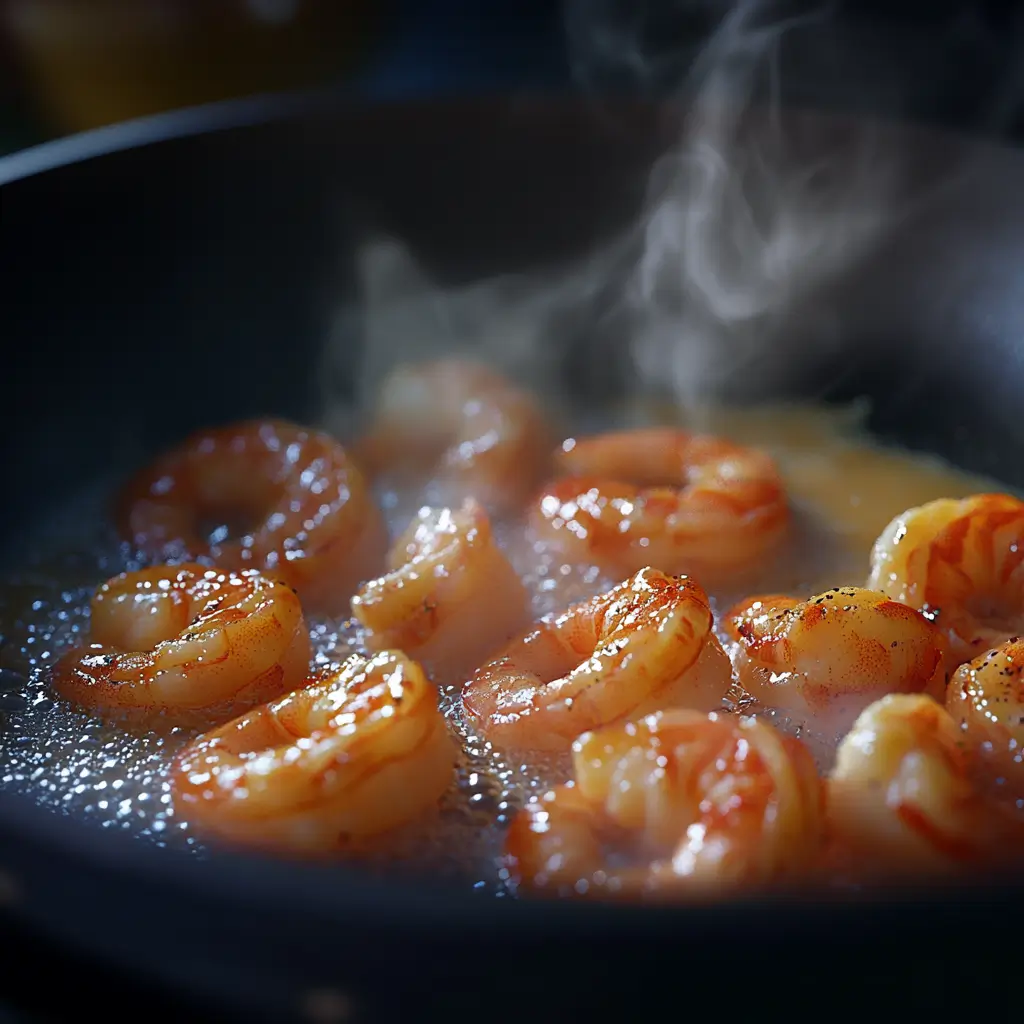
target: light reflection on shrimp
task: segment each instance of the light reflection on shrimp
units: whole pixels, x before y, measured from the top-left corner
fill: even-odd
[[[951,679],[946,696],[946,707],[963,732],[978,760],[979,766],[1002,794],[1024,805],[1024,653],[1024,638],[1016,637],[960,667]]]
[[[468,499],[459,510],[422,508],[408,529],[395,543],[389,555],[389,574],[365,584],[352,600],[353,615],[369,632],[366,642],[374,650],[398,648],[422,663],[436,683],[464,682],[476,667],[526,625],[530,617],[530,598],[518,575],[497,545],[487,515],[478,503]]]
[[[436,692],[418,665],[398,652],[384,651],[369,659],[352,655],[340,669],[329,670],[307,686],[198,738],[178,756],[172,777],[175,802],[180,813],[201,829],[235,843],[317,855],[345,849],[418,818],[434,808],[452,781],[457,751],[438,706]]]
[[[971,759],[955,721],[938,703],[926,695],[890,694],[865,709],[838,748],[836,764],[828,780],[829,830],[833,844],[864,874],[881,877],[907,875],[919,878],[963,872],[997,864],[1016,854],[1024,837],[1024,828],[992,802],[986,801],[973,783]]]
[[[854,587],[838,587],[804,601],[777,595],[746,599],[726,614],[726,628],[736,642],[734,659],[741,687],[769,708],[780,708],[829,737],[838,737],[849,729],[860,712],[881,695],[894,692],[927,692],[941,700],[945,689],[948,645],[942,632],[920,613],[877,592]]]
[[[462,705],[468,719],[486,739],[501,749],[566,751],[580,732],[663,706],[684,706],[707,710],[719,706],[732,681],[729,660],[712,631],[712,615],[705,591],[693,580],[645,568],[629,579],[593,599],[575,605],[561,615],[547,617],[476,672],[463,690]]]
[[[1024,502],[1007,494],[978,494],[961,500],[941,499],[909,510],[894,518],[874,544],[868,586],[922,611],[948,633],[958,665],[1024,631]]]
[[[718,438],[665,428],[651,428],[565,441],[554,459],[561,476],[545,486],[531,513],[531,528],[542,542],[571,560],[602,566],[614,573],[631,573],[648,564],[670,573],[686,573],[708,583],[716,583],[761,562],[776,549],[788,529],[790,516],[781,476],[769,455]]]
[[[345,608],[357,584],[380,570],[386,545],[386,528],[362,474],[339,443],[324,433],[276,419],[260,419],[199,431],[137,473],[120,493],[115,514],[122,534],[151,558],[208,556],[221,568],[266,570],[298,589],[307,608],[334,615]]]
[[[107,716],[144,713],[155,718],[189,720],[196,715],[217,714],[222,720],[298,686],[309,672],[311,646],[299,599],[289,587],[254,570],[227,573],[194,563],[171,566],[161,565],[113,577],[96,590],[91,602],[91,642],[66,654],[53,669],[53,686],[63,697]]]
[[[706,895],[798,876],[819,857],[823,834],[823,789],[810,753],[801,742],[751,718],[677,709],[650,715],[639,721],[611,726],[580,737],[573,746],[575,783],[554,789],[529,805],[513,822],[506,845],[512,875],[525,891],[658,898]],[[624,849],[631,863],[618,867]]]

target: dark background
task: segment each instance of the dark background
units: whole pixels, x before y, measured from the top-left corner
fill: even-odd
[[[695,57],[730,5],[721,3],[518,0],[357,2],[337,0],[321,3],[193,2],[24,0],[0,3],[0,153],[141,115],[258,92],[340,83],[370,101],[489,92],[611,93],[652,96],[680,90]],[[1005,3],[933,3],[771,4],[774,14],[820,12],[781,40],[778,63],[781,98],[790,103],[917,120],[1019,140],[1024,136],[1024,6]],[[109,1021],[152,1012],[153,997],[126,979],[28,937],[2,933],[4,957],[0,962],[0,1021],[65,1020],[95,1008]],[[191,1008],[174,1006],[163,994],[157,997],[166,1017],[201,1019]]]
[[[503,91],[586,91],[651,95],[675,89],[713,28],[737,3],[710,0],[385,0],[75,0],[0,0],[0,153],[135,116],[247,94],[339,82],[370,99]],[[807,22],[787,33],[779,48],[780,91],[789,102],[852,109],[1019,137],[1024,127],[1024,8],[1009,2],[974,3],[934,0],[929,4],[823,1],[815,3],[760,3],[766,20],[805,15]]]

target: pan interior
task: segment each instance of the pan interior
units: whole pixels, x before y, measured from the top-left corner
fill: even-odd
[[[333,365],[332,394],[353,400],[372,360],[357,258],[367,221],[405,239],[433,280],[449,288],[501,274],[561,273],[567,262],[607,242],[638,209],[651,157],[664,146],[655,118],[602,128],[576,113],[506,114],[496,124],[473,110],[435,112],[429,129],[396,115],[386,128],[351,115],[175,141],[78,165],[6,187],[0,266],[5,279],[6,335],[23,362],[5,409],[5,475],[21,499],[4,508],[4,547],[20,588],[37,586],[42,562],[26,565],[27,537],[102,522],[109,491],[128,470],[200,426],[268,413],[309,421],[323,412],[322,347],[329,335],[351,354]],[[959,140],[908,135],[903,146],[962,169],[954,184],[909,225],[896,225],[887,241],[828,297],[833,322],[841,326],[824,366],[799,345],[786,347],[795,371],[729,396],[744,407],[729,420],[729,431],[753,439],[786,419],[779,403],[811,399],[836,405],[862,400],[872,434],[1020,488],[1017,336],[1024,319],[1024,301],[1011,272],[1024,236],[1024,210],[1011,185],[1020,169],[1018,155],[993,149],[967,153]],[[633,422],[664,406],[608,381],[615,374],[580,372],[589,331],[575,324],[580,341],[562,345],[546,371],[570,423]],[[89,587],[132,562],[115,540],[99,526],[83,546],[80,533],[40,609],[32,644],[48,645],[53,629],[73,630]],[[139,794],[172,740],[152,737],[137,761]],[[525,176],[525,154],[543,148],[549,162],[542,173]],[[117,741],[98,729],[87,741],[118,758]],[[501,795],[484,788],[477,806],[491,814]],[[323,644],[335,642],[341,623],[320,623]],[[61,799],[69,778],[40,778]],[[579,595],[601,581],[581,580]]]

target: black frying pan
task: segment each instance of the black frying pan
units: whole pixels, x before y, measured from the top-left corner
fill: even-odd
[[[651,162],[678,134],[678,116],[648,108],[597,112],[574,104],[508,102],[354,110],[338,102],[267,112],[251,104],[221,113],[248,126],[195,134],[188,118],[159,119],[0,164],[0,330],[5,341],[3,546],[11,552],[32,522],[109,468],[124,439],[153,451],[203,424],[255,414],[310,415],[315,392],[310,369],[338,301],[359,301],[350,260],[359,224],[370,223],[399,235],[442,283],[525,269],[586,252],[637,216]],[[1024,894],[1012,879],[977,891],[880,894],[846,902],[807,895],[675,910],[496,901],[443,885],[371,881],[344,870],[220,854],[199,862],[45,812],[0,790],[0,891],[10,935],[27,926],[122,971],[196,993],[234,1011],[278,1020],[414,1018],[427,1011],[484,1020],[581,1019],[595,1010],[699,1012],[690,1001],[704,997],[738,1014],[822,997],[822,1013],[841,1005],[881,1008],[934,997],[942,1006],[982,980],[973,961],[949,952],[980,928],[985,979],[1007,968],[993,922],[994,908],[1021,908]],[[871,394],[878,432],[1024,486],[1018,393],[1024,380],[1024,291],[1017,282],[1024,243],[1024,156],[954,138],[891,127],[881,133],[905,157],[904,197],[935,196],[907,219],[894,219],[886,242],[823,297],[841,330],[841,343],[820,366],[809,346],[785,349],[804,372],[786,375],[790,385],[831,399]],[[809,149],[859,126],[793,114],[789,120]],[[563,374],[570,380],[579,345],[566,347]],[[970,988],[990,1002],[1003,987]]]

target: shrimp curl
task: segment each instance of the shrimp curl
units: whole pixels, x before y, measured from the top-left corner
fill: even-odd
[[[650,563],[669,573],[685,573],[713,583],[733,576],[764,559],[778,546],[788,529],[790,514],[779,472],[769,455],[721,439],[668,428],[651,428],[565,441],[554,459],[561,477],[548,484],[533,507],[530,519],[533,531],[544,544],[575,561],[598,564],[615,573],[632,573]]]
[[[418,665],[399,652],[384,651],[369,659],[353,656],[339,669],[328,670],[308,685],[196,739],[178,756],[171,779],[176,809],[200,828],[233,843],[307,854],[325,854],[352,847],[416,819],[435,807],[452,780],[457,751],[438,706],[436,692]]]
[[[923,612],[947,632],[956,664],[962,664],[1024,630],[1024,502],[1007,494],[981,494],[959,500],[940,499],[902,513],[891,521],[873,546],[868,586]]]
[[[972,781],[972,762],[955,721],[933,698],[920,694],[888,694],[864,710],[838,748],[835,766],[828,779],[828,821],[832,841],[863,867],[880,876],[938,877],[993,866],[1013,855],[1024,836],[1023,826],[995,804],[985,800]]]
[[[545,419],[533,397],[485,365],[459,359],[444,359],[415,365],[401,365],[386,378],[378,396],[373,423],[354,449],[358,460],[374,478],[390,478],[434,486],[440,504],[456,504],[473,497],[493,513],[517,511],[537,485],[547,465],[551,440]]]
[[[941,700],[945,688],[948,645],[942,632],[919,612],[880,593],[854,587],[838,587],[804,601],[780,596],[751,598],[733,608],[726,617],[726,629],[737,643],[734,658],[741,687],[767,707],[782,709],[802,723],[813,722],[820,731],[837,736],[846,733],[860,712],[877,698],[891,692],[927,692]]]
[[[719,706],[731,683],[731,663],[712,631],[713,618],[707,595],[697,583],[685,577],[672,577],[647,567],[605,593],[575,605],[561,615],[546,617],[475,673],[463,690],[462,705],[468,719],[495,747],[519,750],[567,751],[580,733],[631,715],[643,714],[663,706],[681,705],[706,710]]]
[[[823,788],[810,753],[801,742],[751,718],[674,709],[583,735],[574,744],[575,783],[554,789],[519,814],[510,828],[506,849],[513,875],[525,891],[661,898],[704,896],[792,877],[807,869],[819,854],[823,836]],[[609,856],[609,851],[626,852],[631,863],[619,868]]]
[[[530,620],[530,597],[515,571],[495,541],[487,515],[478,503],[469,498],[460,509],[422,508],[408,529],[395,543],[389,555],[389,573],[364,585],[352,600],[353,615],[368,631],[366,643],[372,650],[399,648],[420,662],[438,685],[465,681],[476,666],[524,627]]]
[[[340,444],[326,434],[279,420],[268,419],[247,421],[198,432],[139,472],[121,492],[115,515],[123,536],[151,558],[209,557],[217,566],[231,570],[256,569],[266,570],[299,590],[307,610],[335,614],[345,609],[357,584],[379,573],[387,540],[383,518],[373,501],[364,478]]]
[[[299,599],[291,588],[252,569],[234,574],[192,563],[172,566],[157,566],[116,576],[99,587],[91,600],[91,642],[68,653],[55,665],[52,682],[58,694],[88,709],[107,715],[157,715],[171,721],[214,715],[223,720],[300,685],[310,669],[311,646]]]

